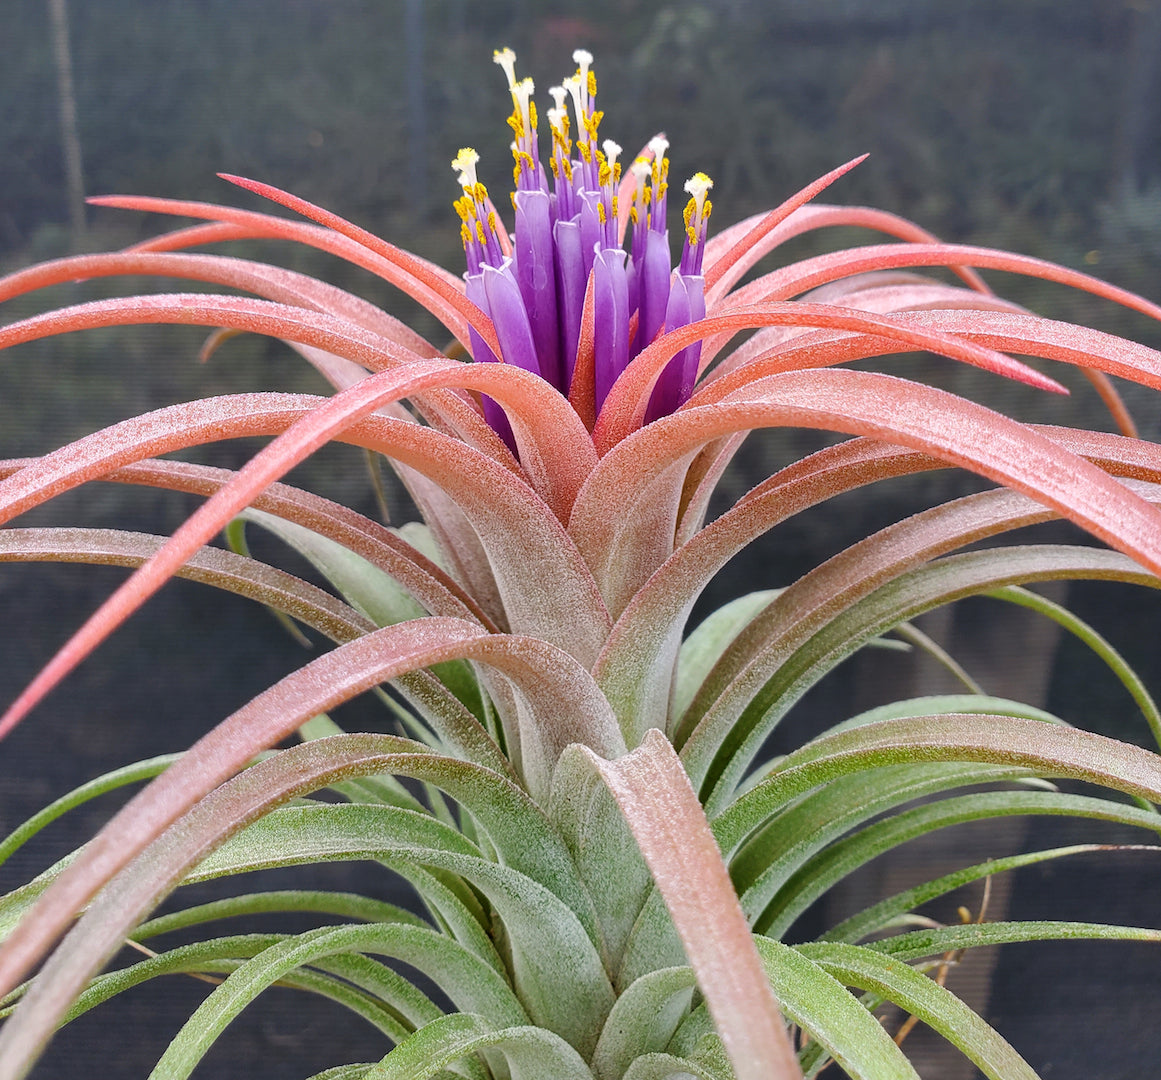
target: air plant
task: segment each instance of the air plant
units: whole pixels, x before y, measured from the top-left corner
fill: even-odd
[[[151,779],[82,850],[0,901],[1,1077],[23,1077],[57,1025],[157,975],[187,972],[219,978],[151,1074],[185,1078],[233,1017],[274,982],[338,1000],[384,1034],[382,1061],[338,1064],[315,1078],[619,1079],[812,1077],[832,1061],[856,1079],[917,1075],[872,1011],[887,1000],[941,1032],[991,1078],[1034,1077],[1023,1058],[932,975],[956,949],[1044,938],[1161,939],[1161,931],[1095,924],[985,922],[915,930],[914,909],[959,887],[1026,864],[1096,851],[1096,844],[1031,852],[965,868],[882,900],[804,945],[782,943],[797,915],[847,874],[916,835],[1009,813],[1072,815],[1159,830],[1161,760],[1153,752],[1068,726],[1034,708],[980,693],[901,701],[835,725],[784,758],[764,760],[762,744],[799,699],[846,657],[937,607],[977,594],[1031,607],[1085,640],[1132,691],[1156,740],[1161,717],[1141,682],[1095,631],[1026,585],[1056,579],[1114,579],[1156,588],[1161,567],[1161,447],[1132,437],[1108,375],[1161,386],[1161,353],[1101,332],[1038,317],[991,294],[975,269],[1009,270],[1084,290],[1157,319],[1159,306],[1080,273],[1016,254],[942,242],[890,213],[812,201],[857,162],[842,166],[768,212],[708,236],[710,179],[689,181],[682,256],[674,269],[667,233],[667,143],[655,138],[622,175],[615,143],[599,144],[595,76],[584,51],[547,112],[552,148],[542,157],[533,86],[498,52],[512,91],[515,174],[512,234],[477,177],[474,150],[455,158],[467,273],[462,279],[311,204],[261,183],[226,177],[308,220],[139,196],[92,201],[201,221],[120,252],[58,259],[0,280],[2,299],[63,281],[134,273],[193,279],[234,292],[148,295],[80,304],[3,326],[0,347],[94,326],[179,322],[284,339],[333,382],[335,395],[242,394],[172,406],[116,424],[39,459],[0,462],[4,521],[92,479],[195,492],[207,500],[169,540],[118,530],[5,528],[3,558],[118,563],[135,571],[8,708],[5,733],[168,578],[181,574],[252,598],[331,639],[336,646],[255,698],[179,756],[125,766],[50,806],[0,845],[5,858],[50,820],[100,793]],[[791,583],[740,596],[689,629],[692,606],[719,569],[757,537],[807,508],[876,481],[951,465],[995,483],[870,534]],[[1121,419],[1124,434],[1030,425],[915,381],[839,365],[924,350],[1052,391],[1062,387],[1009,352],[1082,367]],[[383,310],[319,280],[265,264],[188,250],[235,239],[292,239],[338,256],[388,281],[425,306],[475,362],[450,357]],[[368,859],[410,882],[426,909],[422,918],[373,896],[304,891],[252,893],[149,917],[180,886],[264,867]],[[329,440],[353,443],[388,459],[424,518],[395,530],[279,479]],[[852,436],[772,474],[707,523],[710,497],[747,432],[788,425]],[[788,238],[834,224],[879,230],[891,241],[806,259],[744,280]],[[303,553],[335,588],[330,592],[241,553],[244,527],[265,527]],[[274,438],[236,473],[158,456],[242,434]],[[399,734],[346,734],[327,711],[376,687]],[[1058,516],[1076,522],[1108,547],[979,543]],[[281,911],[310,912],[319,924],[307,932],[215,936],[220,919]],[[456,1009],[447,1011],[381,959],[403,960],[436,982]],[[149,958],[101,972],[126,941],[159,947]],[[1104,793],[1066,794],[1044,779],[1080,779]],[[957,285],[912,275],[914,267],[950,267]],[[194,928],[211,935],[165,949],[164,934]],[[235,550],[205,546],[225,528]]]

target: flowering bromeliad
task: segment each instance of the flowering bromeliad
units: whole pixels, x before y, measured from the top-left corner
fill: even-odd
[[[180,573],[258,599],[333,640],[338,646],[248,703],[173,762],[145,762],[94,781],[0,843],[2,861],[65,808],[122,785],[156,776],[80,853],[0,901],[0,1011],[0,1077],[22,1077],[57,1023],[161,972],[225,976],[166,1050],[154,1077],[186,1077],[237,1011],[273,982],[333,997],[369,1020],[394,1047],[379,1062],[343,1063],[323,1077],[600,1080],[796,1078],[836,1060],[851,1078],[913,1078],[910,1062],[850,987],[893,1002],[942,1032],[990,1077],[1029,1078],[1029,1065],[921,966],[957,949],[1042,936],[1159,938],[1158,931],[1087,924],[972,924],[863,940],[906,925],[908,912],[954,888],[1026,863],[1094,851],[1086,845],[989,861],[885,899],[804,945],[780,942],[795,918],[843,876],[909,837],[967,820],[1022,812],[1095,817],[1156,831],[1161,765],[1152,752],[1044,720],[1044,714],[983,693],[900,702],[843,722],[778,762],[762,764],[762,744],[799,698],[852,652],[907,624],[914,615],[981,593],[1037,609],[1091,644],[1129,688],[1158,739],[1161,716],[1147,691],[1095,632],[1023,584],[1058,578],[1106,577],[1156,587],[1161,565],[1161,447],[1134,438],[1108,374],[1161,389],[1161,354],[1117,337],[1037,317],[992,295],[974,268],[1035,274],[1161,318],[1159,306],[1066,268],[994,250],[943,243],[893,214],[810,201],[857,161],[835,170],[773,210],[707,238],[709,178],[689,181],[683,254],[673,270],[666,228],[666,142],[655,138],[622,177],[615,143],[600,144],[590,55],[554,94],[548,169],[541,161],[532,84],[499,52],[514,100],[515,230],[510,237],[477,177],[475,151],[459,153],[465,281],[313,205],[255,181],[227,178],[309,218],[311,223],[208,204],[109,196],[95,203],[192,217],[202,222],[121,252],[59,259],[0,279],[0,300],[62,281],[144,272],[217,284],[235,292],[149,295],[81,304],[3,326],[0,347],[91,326],[165,321],[273,335],[291,344],[335,385],[333,397],[252,393],[181,404],[128,420],[38,459],[0,462],[0,521],[93,478],[197,492],[208,500],[171,539],[110,530],[0,529],[0,557],[117,563],[137,569],[0,718],[6,732],[169,577]],[[928,510],[873,534],[782,589],[743,595],[688,631],[689,612],[712,576],[752,540],[804,509],[874,481],[947,465],[971,469],[999,486]],[[1126,434],[1024,425],[935,388],[839,364],[926,349],[1052,390],[1061,386],[1007,352],[1083,367]],[[244,895],[142,922],[180,884],[276,864],[372,859],[407,878],[427,909],[425,920],[373,897],[286,892]],[[421,301],[480,364],[454,361],[383,310],[321,281],[258,262],[188,251],[197,245],[258,238],[294,239],[350,260]],[[407,486],[425,520],[396,531],[278,480],[332,438],[384,454]],[[816,427],[855,436],[772,474],[707,525],[709,498],[746,432],[769,426]],[[98,976],[120,946],[237,914],[313,911],[323,922],[308,933],[208,937]],[[289,541],[334,585],[333,593],[208,542],[237,515]],[[897,241],[830,253],[741,280],[787,238],[827,225],[866,226]],[[344,735],[324,713],[385,682],[402,735]],[[1056,516],[1072,519],[1113,549],[1048,545],[980,547],[980,541]],[[241,434],[274,439],[236,474],[157,456]],[[400,958],[437,982],[458,1010],[448,1012],[377,959]],[[1031,776],[1073,777],[1135,798],[1062,795]],[[904,272],[924,265],[950,268],[956,286]],[[83,909],[84,913],[29,985],[20,984]],[[298,730],[304,744],[254,759]],[[350,801],[307,799],[328,786]]]

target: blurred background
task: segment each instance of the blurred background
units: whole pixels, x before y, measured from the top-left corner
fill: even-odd
[[[264,207],[214,176],[223,170],[289,189],[458,272],[462,265],[451,160],[459,146],[474,145],[498,206],[510,180],[508,96],[491,50],[509,44],[542,91],[572,72],[574,47],[595,53],[604,133],[632,151],[659,130],[668,134],[674,182],[702,169],[715,179],[713,229],[769,207],[829,169],[865,151],[872,156],[827,193],[828,201],[871,204],[907,216],[947,240],[996,246],[1054,260],[1161,300],[1161,1],[1146,0],[713,0],[705,2],[470,0],[1,0],[6,45],[0,71],[0,271],[77,251],[123,246],[174,225],[166,219],[84,206],[89,193],[150,194]],[[303,651],[260,609],[179,581],[150,603],[0,748],[0,835],[75,784],[130,760],[182,749],[238,705],[304,661]],[[177,400],[263,388],[326,392],[319,378],[282,344],[241,336],[198,365],[204,330],[139,327],[75,335],[13,349],[0,361],[0,458],[40,454],[103,425]],[[1136,1077],[1159,1059],[1157,952],[1139,945],[1012,946],[953,971],[949,984],[996,1024],[1046,1080]],[[925,624],[990,691],[1034,700],[1080,726],[1144,743],[1148,734],[1127,696],[1072,642],[983,600]],[[714,604],[750,586],[783,584],[849,542],[904,513],[977,486],[970,478],[938,474],[878,487],[781,527],[710,590]],[[7,702],[124,575],[86,567],[0,565],[0,698]],[[988,918],[1072,918],[1157,925],[1158,866],[1146,856],[1115,855],[1098,863],[1050,863],[995,884]],[[241,1020],[227,1052],[206,1060],[206,1076],[290,1077],[376,1053],[376,1040],[334,1010],[307,1011],[282,990]],[[94,1067],[106,1078],[143,1076],[205,988],[178,979],[93,1014],[62,1037],[34,1075],[48,1078]],[[1050,847],[1078,829],[1022,822],[1008,830],[962,828],[937,851],[912,845],[805,918],[816,931],[880,895],[1019,846]],[[955,688],[920,658],[886,654],[856,658],[794,711],[775,750],[886,698]],[[1113,429],[1083,378],[1053,369],[1075,392],[1060,400],[930,358],[885,363],[1023,417]],[[20,524],[88,523],[170,533],[192,508],[182,497],[98,485],[29,515]],[[1073,586],[1066,597],[1160,689],[1156,599],[1124,588]],[[1044,314],[1092,325],[1161,347],[1160,327],[1088,295],[1006,275],[985,275],[994,288]],[[321,276],[391,308],[442,345],[435,324],[379,282],[312,251],[253,243],[239,251]],[[377,514],[362,456],[339,449],[307,462],[290,480]],[[84,840],[114,807],[100,802],[53,827],[39,846],[0,869],[0,885],[8,890]],[[786,432],[749,439],[725,488],[733,496],[818,442],[818,435]],[[157,284],[109,280],[10,301],[3,322],[43,308]],[[956,1080],[976,1075],[920,1028],[909,1046],[923,1075]],[[872,238],[835,230],[788,245],[781,260]],[[1144,436],[1161,439],[1161,417],[1151,394],[1124,390]],[[385,887],[375,868],[333,867],[319,878],[368,890]],[[206,449],[199,460],[237,466],[254,446]],[[382,713],[357,703],[339,722],[383,726]],[[388,479],[394,521],[407,520],[408,508]],[[1134,840],[1106,829],[1078,830],[1087,839]]]

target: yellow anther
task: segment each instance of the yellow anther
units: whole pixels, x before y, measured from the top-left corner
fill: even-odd
[[[587,91],[590,98],[596,97],[597,92],[597,85],[595,72],[591,70],[587,74],[586,85]]]
[[[601,224],[605,223],[607,219],[605,206],[603,202],[598,202],[597,207],[598,218]]]
[[[484,228],[483,223],[477,219],[475,222],[476,233],[478,241],[482,245],[486,245],[487,241],[487,237]]]

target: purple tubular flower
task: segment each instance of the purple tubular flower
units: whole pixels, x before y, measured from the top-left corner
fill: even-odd
[[[600,205],[600,192],[583,189],[578,192],[580,207],[579,222],[582,254],[584,259],[584,271],[586,279],[592,268],[596,252],[602,248],[602,229]]]
[[[630,315],[627,277],[625,266],[626,253],[621,248],[608,248],[596,253],[593,267],[594,333],[594,402],[598,412],[612,386],[629,361],[628,331]]]
[[[562,393],[569,393],[576,360],[587,280],[584,264],[579,221],[573,220],[557,220],[553,228],[556,253],[555,265],[563,378]]]
[[[696,342],[679,351],[664,368],[653,390],[646,413],[646,423],[673,412],[688,400],[692,393],[697,374],[701,351],[701,342]],[[670,331],[705,318],[704,278],[699,275],[677,274],[674,279],[668,300],[665,316],[665,330]]]
[[[514,53],[505,48],[494,55],[506,74],[512,99],[515,227],[511,245],[484,186],[476,179],[477,152],[466,147],[453,162],[464,194],[456,201],[467,266],[465,295],[492,319],[500,352],[495,356],[473,330],[468,341],[476,361],[510,363],[538,375],[565,396],[576,392],[578,402],[593,402],[598,412],[627,363],[661,333],[703,318],[706,311],[702,273],[710,181],[700,173],[685,186],[692,197],[685,213],[686,242],[677,274],[672,269],[666,218],[668,161],[665,136],[656,136],[631,167],[636,183],[628,219],[632,222],[631,260],[618,230],[622,148],[610,139],[597,144],[602,113],[595,108],[597,85],[589,52],[576,50],[577,72],[550,90],[555,105],[546,112],[553,136],[549,170],[540,164],[533,80],[516,78]],[[670,413],[690,398],[702,349],[697,342],[673,357],[662,372],[648,405],[647,421]],[[594,327],[592,384],[573,388],[586,294],[591,280]],[[514,448],[511,427],[498,404],[485,396],[483,405],[486,421]]]
[[[537,375],[541,373],[529,318],[510,261],[505,259],[499,267],[485,265],[481,271],[487,304],[485,309],[494,324],[504,362],[520,367]]]
[[[650,228],[646,232],[643,257],[639,270],[639,318],[634,350],[639,352],[651,343],[664,324],[670,286],[671,269],[668,233]]]
[[[510,424],[502,407],[493,399],[482,394],[482,404],[486,421],[499,436],[515,451],[515,440]],[[489,314],[489,306],[485,289],[483,271],[465,274],[466,292],[467,299]],[[477,362],[502,362],[473,328],[469,327],[469,342],[473,359]]]
[[[567,393],[564,370],[560,358],[560,342],[557,311],[557,290],[551,209],[549,196],[541,190],[519,190],[515,196],[515,273],[531,330],[540,374],[562,392]]]

